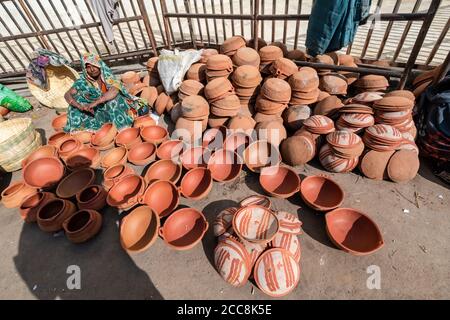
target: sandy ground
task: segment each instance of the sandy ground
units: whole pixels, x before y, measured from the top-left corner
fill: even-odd
[[[298,194],[287,200],[273,199],[274,208],[297,214],[303,223],[303,233],[300,237],[302,250],[301,267],[301,280],[295,291],[283,299],[450,299],[450,244],[449,240],[450,220],[450,190],[434,177],[423,162],[419,174],[408,184],[396,184],[386,181],[374,181],[366,179],[357,173],[343,174],[330,174],[346,191],[344,206],[363,210],[378,223],[385,241],[385,246],[375,254],[363,257],[352,256],[335,248],[326,235],[324,216],[306,208]],[[212,265],[212,256],[216,241],[210,228],[202,242],[191,250],[184,252],[173,251],[160,239],[148,250],[140,254],[130,256],[121,247],[119,241],[118,223],[122,216],[111,208],[103,210],[104,221],[101,233],[88,243],[77,245],[70,243],[63,234],[45,234],[34,224],[23,224],[16,209],[7,209],[0,205],[0,251],[2,255],[0,262],[0,299],[271,299],[258,289],[252,281],[239,288],[233,288],[223,281]],[[211,224],[218,213],[248,195],[262,193],[257,176],[245,170],[237,182],[222,185],[215,182],[212,191],[206,199],[194,202],[182,199],[181,204],[201,209]],[[47,138],[52,132],[50,120],[55,114],[47,108],[39,108],[29,114],[34,120],[36,126]],[[66,283],[69,276],[67,270],[70,265],[79,265],[81,272],[81,290],[69,290]],[[370,266],[378,266],[381,274],[381,289],[367,289],[367,280],[370,275],[367,271]],[[295,169],[303,176],[323,172],[317,162]],[[21,178],[21,171],[0,177],[1,191],[12,182]]]

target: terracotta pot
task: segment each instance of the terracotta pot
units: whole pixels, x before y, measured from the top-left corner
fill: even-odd
[[[73,171],[74,170],[91,167],[92,168],[97,168],[100,163],[100,151],[92,147],[87,148],[81,149],[77,151],[70,154],[65,162],[68,168]]]
[[[76,199],[78,204],[78,209],[93,210],[100,211],[106,204],[107,191],[101,186],[97,185],[90,185],[80,190],[76,195]]]
[[[134,71],[127,71],[121,75],[121,79],[124,84],[135,84],[139,82],[140,81],[140,77],[138,73]]]
[[[202,132],[206,129],[207,123],[207,119],[200,121],[193,121],[180,117],[177,121],[175,126],[176,130],[174,132],[174,138],[179,139],[189,144],[193,144],[202,137]]]
[[[170,181],[175,184],[177,183],[181,176],[182,168],[181,164],[174,163],[172,160],[166,159],[165,159],[154,162],[148,169],[144,177],[147,184],[150,184],[158,180],[166,180]]]
[[[36,192],[24,198],[20,205],[19,209],[21,217],[25,222],[37,222],[37,214],[40,208],[44,205],[50,200],[57,198],[53,193],[45,192]]]
[[[280,79],[286,79],[299,70],[296,64],[291,60],[287,58],[280,58],[276,60],[275,60],[269,68],[273,76]]]
[[[240,207],[243,207],[255,205],[262,206],[267,208],[270,209],[272,204],[270,199],[268,197],[260,195],[254,195],[247,197],[240,201],[239,203]]]
[[[283,114],[284,124],[286,125],[287,129],[289,129],[293,131],[299,130],[302,126],[304,121],[311,116],[311,109],[309,106],[303,105],[299,105],[295,106],[292,106],[285,110]]]
[[[232,225],[232,219],[235,213],[237,212],[238,208],[234,207],[230,207],[225,209],[220,212],[219,213],[214,220],[213,227],[215,237],[219,237],[227,232],[227,231]]]
[[[136,127],[140,128],[148,126],[156,125],[156,124],[155,120],[151,117],[147,115],[143,115],[145,116],[142,116],[135,118],[133,123],[133,127]]]
[[[279,222],[280,227],[279,232],[279,233],[297,235],[302,234],[302,229],[301,231],[302,224],[303,223],[299,220],[297,215],[287,212],[281,211],[279,211],[275,213]],[[287,249],[289,248],[284,248]]]
[[[38,148],[28,155],[27,158],[22,161],[22,168],[25,168],[26,165],[32,161],[38,159],[46,157],[58,157],[57,149],[55,146],[51,145],[45,145]]]
[[[111,150],[107,153],[101,158],[101,166],[104,168],[108,168],[118,164],[126,164],[126,163],[128,159],[128,153],[129,153],[126,148],[122,146],[123,147],[118,147]]]
[[[140,129],[138,128],[130,127],[132,128],[128,128],[124,129],[118,133],[115,139],[115,141],[116,145],[124,147],[128,150],[133,146],[141,142],[142,142],[140,134]]]
[[[172,213],[175,210],[179,203],[179,199],[180,195],[178,189],[172,182],[165,180],[159,180],[161,181],[156,181],[149,185],[144,194],[139,200],[139,203],[147,205],[154,211],[158,214],[160,218],[166,217]]]
[[[133,169],[123,164],[118,164],[110,167],[106,170],[104,172],[103,177],[104,175],[103,187],[107,190],[108,190],[116,183],[122,178],[130,174],[134,174],[135,173]]]
[[[145,87],[141,93],[140,98],[147,101],[148,105],[151,107],[153,107],[156,100],[159,94],[157,88],[153,86],[147,86],[149,87]],[[144,126],[148,125],[152,125],[156,124],[155,121],[151,122],[150,119],[153,120],[152,118],[146,115],[145,115],[135,119],[133,127],[139,127],[142,125],[140,124],[145,124]],[[150,82],[150,78],[148,78],[149,80]],[[138,122],[135,121],[138,120]]]
[[[334,244],[341,249],[354,255],[367,255],[373,253],[381,248],[384,244],[383,238],[379,229],[375,222],[365,214],[355,209],[349,208],[339,208],[329,212],[325,216],[327,233]]]
[[[238,67],[241,66],[246,65],[250,65],[255,67],[259,67],[260,63],[260,57],[257,51],[252,48],[248,47],[244,47],[237,50],[232,59],[234,66]]]
[[[211,153],[209,149],[202,147],[191,147],[185,151],[182,155],[180,159],[183,166],[186,170],[188,170],[199,167],[206,167],[208,162],[211,155]]]
[[[142,166],[146,165],[155,160],[156,156],[156,152],[157,148],[155,144],[150,142],[144,142],[135,145],[131,147],[128,153],[128,161],[138,166]]]
[[[400,183],[409,181],[413,179],[417,175],[420,165],[418,154],[412,150],[397,150],[394,154],[390,159],[387,168],[387,172],[390,179],[395,182]]]
[[[52,121],[52,125],[53,129],[57,132],[61,132],[66,124],[67,124],[67,113],[63,113],[53,119]]]
[[[246,250],[243,244],[230,237],[222,241],[220,241],[214,251],[214,264],[216,269],[220,275],[225,281],[233,286],[238,287],[245,285],[251,272],[251,266],[249,262],[250,259]],[[223,257],[230,257],[227,259]]]
[[[250,144],[245,150],[243,154],[244,161],[246,165],[251,171],[256,172],[260,172],[262,168],[271,166],[275,166],[279,164],[280,160],[280,155],[278,149],[267,141],[259,140]]]
[[[186,74],[186,79],[190,79],[198,81],[204,83],[206,79],[206,74],[205,74],[207,67],[206,69],[206,64],[202,63],[193,63],[189,69]]]
[[[223,144],[228,134],[228,129],[224,126],[217,126],[219,127],[214,127],[209,129],[204,132],[202,139],[202,146],[211,150],[219,149],[223,147]]]
[[[316,153],[316,149],[315,142],[311,135],[303,136],[294,135],[294,136],[288,138],[283,141],[280,146],[280,150],[282,157],[283,161],[289,165],[294,166],[303,165],[313,159]]]
[[[208,71],[226,71],[230,73],[232,72],[233,68],[232,61],[228,56],[221,54],[216,54],[218,55],[214,55],[210,56],[206,62],[206,69],[207,67],[206,73],[208,73]]]
[[[255,129],[257,132],[259,140],[265,140],[277,147],[278,147],[283,140],[287,138],[287,133],[285,128],[282,122],[274,121],[269,121],[267,122],[261,122],[256,125]]]
[[[159,230],[159,234],[168,246],[176,250],[188,250],[192,248],[201,241],[209,226],[207,221],[202,213],[192,208],[183,208],[172,213],[166,220],[163,226]]]
[[[334,209],[340,206],[344,199],[344,192],[340,186],[335,182],[329,178],[324,176],[309,176],[302,181],[300,193],[302,198],[308,206],[315,210],[320,211],[329,211]]]
[[[247,134],[243,132],[237,132],[231,133],[225,140],[223,146],[224,150],[229,150],[235,152],[240,156],[242,156],[244,152],[244,151],[249,145],[252,141],[252,137]]]
[[[146,188],[146,184],[143,178],[135,174],[131,174],[122,178],[110,189],[107,197],[107,201],[108,205],[124,210],[128,210],[132,208],[138,204],[138,200],[143,194]]]
[[[228,79],[224,78],[218,78],[212,80],[206,85],[204,90],[205,96],[208,100],[210,102],[212,102],[220,97],[224,96],[227,92],[233,92],[233,87],[231,83]]]
[[[187,198],[194,200],[199,200],[204,198],[208,195],[212,188],[212,178],[211,171],[206,168],[199,167],[190,170],[186,173],[181,182],[180,190],[183,195]]]
[[[93,210],[80,210],[64,221],[63,226],[66,235],[69,240],[74,243],[81,243],[86,241],[90,239],[96,235],[100,231],[102,224],[102,216],[97,211]]]
[[[89,168],[84,168],[73,172],[67,176],[63,179],[61,181],[58,185],[56,190],[56,194],[59,198],[66,199],[74,198],[76,194],[86,187],[90,185],[94,182],[95,178],[95,173],[93,169]]]
[[[141,133],[140,133],[143,140],[147,142],[151,142],[155,144],[156,145],[158,145],[164,141],[167,140],[169,135],[167,129],[157,125],[153,125],[155,126],[148,126],[144,128],[142,128]]]
[[[178,162],[181,156],[185,149],[186,143],[180,140],[168,140],[164,142],[157,148],[156,153],[157,158],[161,160],[171,160],[175,162]]]
[[[234,180],[238,178],[241,172],[243,164],[241,158],[235,153],[231,151],[223,149],[219,149],[213,153],[208,162],[207,168],[211,171],[212,178],[217,181],[222,182],[229,182]]]
[[[70,138],[70,135],[64,132],[56,132],[55,134],[51,135],[48,139],[47,144],[50,145],[54,146],[57,148],[58,148],[60,144],[68,138]]]
[[[81,149],[83,145],[80,141],[74,138],[67,138],[59,145],[58,152],[59,155],[63,160],[73,153],[74,153]]]
[[[12,184],[1,192],[1,198],[3,205],[7,208],[14,208],[19,207],[23,199],[37,192],[36,188],[31,187],[26,185],[24,181],[20,181]]]
[[[91,139],[91,143],[93,146],[97,146],[101,147],[109,145],[113,142],[117,134],[117,129],[114,124],[110,123],[106,123],[94,134],[92,135]]]
[[[273,45],[270,45],[260,48],[259,53],[261,61],[261,62],[272,61],[283,57],[283,51],[278,47]]]
[[[27,164],[23,170],[23,178],[26,184],[31,187],[36,188],[48,188],[53,186],[57,184],[62,178],[64,174],[65,170],[64,166],[58,158],[52,157],[44,157],[32,161]]]
[[[241,36],[234,36],[225,40],[220,47],[220,52],[225,54],[229,54],[231,52],[236,51],[240,48],[242,48],[246,46],[246,42],[244,38]]]
[[[86,145],[89,144],[90,144],[92,137],[94,133],[87,131],[82,131],[73,135],[74,138],[78,139],[81,143]]]
[[[136,253],[144,251],[154,244],[157,239],[160,226],[160,218],[149,206],[141,206],[135,209],[122,219],[120,229],[120,242],[123,249],[131,253]]]
[[[37,222],[40,229],[46,232],[55,232],[61,230],[63,226],[64,221],[74,214],[76,211],[76,206],[71,201],[63,199],[53,199],[50,200],[38,210],[37,218]]]
[[[11,111],[9,109],[2,106],[0,106],[0,116],[4,117],[5,116]]]
[[[300,179],[297,173],[291,169],[287,167],[273,166],[275,167],[262,168],[259,179],[260,184],[265,191],[270,195],[279,198],[288,198],[293,195],[300,190]]]

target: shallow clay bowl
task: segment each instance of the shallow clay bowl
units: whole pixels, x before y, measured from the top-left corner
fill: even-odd
[[[145,116],[142,116],[135,118],[133,123],[133,127],[138,127],[140,128],[153,125],[157,125],[156,124],[155,120],[151,117],[147,115],[143,115]]]
[[[273,166],[275,167],[262,168],[259,179],[260,184],[265,191],[270,195],[279,198],[287,198],[299,191],[300,187],[300,178],[296,172],[291,169],[287,167]]]
[[[168,140],[160,144],[156,152],[156,154],[157,158],[162,160],[163,159],[172,160],[178,162],[180,157],[185,150],[185,147],[186,143],[180,140]]]
[[[154,126],[148,126],[141,129],[141,136],[144,141],[148,142],[152,142],[157,145],[158,145],[164,141],[167,140],[169,135],[167,129],[157,125],[152,125]]]
[[[60,198],[64,199],[68,199],[74,197],[79,192],[86,187],[94,183],[95,177],[95,173],[93,169],[89,168],[84,168],[73,172],[67,176],[63,179],[61,181],[58,185],[56,191],[56,195]]]
[[[179,203],[179,199],[180,195],[178,189],[172,182],[165,180],[160,180],[152,183],[146,190],[143,196],[139,199],[139,203],[147,205],[158,214],[160,218],[166,217],[172,213],[175,210]]]
[[[269,209],[265,207],[256,205],[251,205],[240,208],[234,215],[232,221],[233,229],[240,238],[253,243],[266,244],[272,240],[275,237],[279,230],[279,222],[275,214]]]
[[[57,157],[57,149],[55,146],[51,145],[45,145],[38,148],[30,154],[27,158],[22,161],[22,168],[23,168],[29,163],[34,160],[46,157]]]
[[[144,193],[146,184],[143,178],[135,174],[131,174],[126,176],[121,179],[110,189],[107,197],[107,201],[108,205],[122,209],[126,210],[131,208],[135,206],[138,202],[139,198]]]
[[[189,170],[182,179],[180,189],[182,194],[187,198],[194,200],[198,200],[204,198],[208,195],[212,188],[212,178],[211,171],[206,168],[199,167]]]
[[[101,160],[101,166],[104,168],[108,168],[115,165],[120,164],[124,164],[127,162],[128,156],[128,152],[126,148],[124,147],[118,147],[109,151],[105,154],[103,156]]]
[[[23,178],[26,184],[32,187],[37,188],[46,188],[51,187],[55,185],[60,181],[63,176],[65,171],[64,166],[58,158],[54,157],[44,157],[32,161],[27,164],[23,170]]]
[[[155,160],[157,147],[154,143],[148,142],[142,142],[144,143],[139,143],[130,148],[130,149],[128,153],[128,161],[138,166],[143,166]]]
[[[104,146],[109,145],[113,142],[117,134],[117,130],[113,123],[106,123],[95,133],[92,135],[91,140],[91,144],[95,146],[100,146],[100,147]]]
[[[241,171],[243,166],[241,158],[235,153],[231,151],[223,149],[220,149],[213,153],[208,162],[208,166],[207,167],[211,172],[213,179],[220,182],[229,182],[234,180],[239,177]]]
[[[58,132],[62,131],[67,122],[67,113],[64,113],[56,117],[52,120],[52,126],[55,131]]]
[[[159,229],[159,233],[169,247],[176,250],[188,250],[192,248],[201,241],[209,226],[203,214],[195,209],[191,208],[183,208],[172,213],[166,220],[163,226]]]
[[[57,148],[58,148],[60,144],[68,138],[70,138],[70,135],[64,132],[56,132],[55,134],[51,135],[48,139],[47,144],[50,145],[54,146]]]
[[[70,170],[74,170],[83,168],[92,167],[94,168],[98,166],[100,159],[100,151],[92,147],[88,147],[77,151],[69,156],[66,161],[66,165]]]
[[[157,180],[166,180],[170,181],[175,184],[177,183],[181,176],[182,168],[181,164],[174,163],[172,160],[166,159],[162,159],[164,160],[159,160],[152,164],[148,169],[144,177],[147,184],[151,184],[153,182]]]
[[[81,132],[74,134],[73,137],[74,137],[80,141],[81,143],[86,144],[90,144],[91,140],[92,137],[94,133],[87,131],[81,131]]]
[[[335,182],[329,178],[322,176],[309,176],[302,181],[300,190],[301,196],[305,203],[310,207],[315,210],[320,211],[329,211],[334,209],[340,206],[344,199],[344,192],[340,186]]]
[[[242,156],[242,155],[244,151],[249,145],[252,141],[252,138],[247,134],[243,132],[236,132],[231,134],[225,139],[223,147],[224,149],[229,150],[235,152],[239,155]]]
[[[115,139],[115,141],[116,145],[125,147],[128,149],[142,141],[140,135],[140,128],[130,127],[132,128],[128,128],[124,129],[118,133]]]
[[[129,252],[135,253],[144,251],[150,247],[157,239],[160,226],[160,220],[158,215],[148,206],[141,206],[135,209],[122,219],[120,230],[120,241],[122,248]]]
[[[355,255],[367,255],[373,253],[381,248],[384,244],[384,242],[380,230],[373,220],[363,213],[355,209],[349,208],[339,208],[327,213],[325,217],[326,221],[326,229],[330,238],[335,245],[345,251]]]
[[[210,153],[209,149],[202,147],[192,147],[188,149],[182,154],[182,155],[180,159],[183,166],[186,170],[188,170],[199,167],[206,167],[209,159],[210,157]]]

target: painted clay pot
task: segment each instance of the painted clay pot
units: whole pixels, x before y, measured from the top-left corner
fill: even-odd
[[[253,195],[245,198],[239,202],[240,206],[240,207],[244,207],[249,206],[256,205],[268,208],[269,209],[271,208],[271,204],[272,204],[269,198],[265,196],[259,195]]]
[[[208,195],[212,188],[213,184],[212,178],[211,171],[206,168],[199,167],[190,170],[186,173],[181,182],[180,189],[182,194],[187,198],[194,200],[199,200],[204,198]]]
[[[97,168],[100,163],[100,151],[92,147],[88,147],[79,150],[69,155],[65,162],[68,168],[73,171],[76,170],[89,167],[93,168]]]
[[[277,148],[268,142],[263,140],[259,140],[250,144],[245,150],[243,154],[244,161],[246,165],[251,171],[256,172],[260,172],[262,168],[271,166],[275,166],[279,164],[280,160],[280,155]]]
[[[188,149],[182,154],[182,155],[180,159],[183,166],[186,170],[188,170],[199,167],[206,167],[210,157],[210,153],[211,153],[209,149],[202,147],[192,147]]]
[[[115,139],[115,141],[116,145],[124,147],[128,150],[133,146],[137,144],[142,141],[140,135],[140,129],[138,128],[130,127],[132,128],[128,128],[124,129],[118,133]]]
[[[279,232],[282,233],[286,233],[290,234],[297,235],[302,233],[301,229],[302,225],[302,223],[298,218],[296,215],[287,212],[281,211],[279,211],[275,213],[279,222],[280,227]]]
[[[85,242],[93,237],[100,231],[102,224],[102,218],[101,214],[94,210],[87,210],[83,209],[75,213],[70,217],[63,222],[63,228],[67,237],[71,242],[76,243],[81,243]]]
[[[126,148],[122,146],[121,147],[117,147],[111,150],[102,156],[101,161],[101,166],[104,168],[109,168],[115,165],[120,164],[126,164],[126,163],[128,159],[128,152]]]
[[[215,219],[213,225],[214,234],[217,238],[218,237],[224,234],[232,225],[232,220],[235,213],[237,212],[238,208],[234,207],[230,207],[225,209],[220,212],[219,213]]]
[[[329,212],[325,216],[327,233],[334,244],[341,249],[354,255],[367,255],[373,253],[381,248],[384,244],[383,238],[379,229],[375,222],[365,214],[355,209],[349,208],[339,208]]]
[[[259,179],[260,184],[265,191],[270,195],[279,198],[288,198],[300,190],[300,178],[296,172],[291,169],[287,167],[281,166],[276,166],[272,167],[262,168]]]
[[[64,160],[70,155],[76,152],[82,148],[83,144],[78,140],[74,138],[67,138],[59,145],[58,152],[59,156]]]
[[[63,226],[64,221],[74,214],[76,211],[76,206],[71,201],[63,199],[56,198],[49,201],[38,210],[37,218],[37,222],[40,229],[46,232],[55,232],[61,230]]]
[[[223,149],[221,149],[214,152],[210,158],[208,162],[207,168],[211,171],[212,178],[216,181],[223,182],[229,182],[234,180],[239,177],[243,165],[242,160],[237,154],[231,151]]]
[[[170,248],[177,250],[188,250],[192,248],[201,241],[209,226],[203,214],[195,209],[191,208],[183,208],[172,213],[166,220],[163,226],[159,230],[159,234]]]
[[[97,185],[90,185],[79,191],[76,195],[76,199],[79,209],[90,210],[94,210],[98,211],[102,209],[106,204],[107,191],[101,186]]]
[[[214,251],[214,264],[216,269],[220,275],[225,281],[233,286],[238,287],[245,285],[249,277],[251,270],[249,263],[249,256],[243,244],[232,238],[228,238],[224,241],[220,241]]]
[[[133,127],[137,127],[140,128],[149,126],[156,125],[156,124],[155,120],[151,117],[147,115],[143,115],[145,116],[142,116],[135,118],[133,123]]]
[[[61,132],[63,129],[67,122],[67,113],[63,113],[53,119],[52,121],[52,125],[53,129],[57,132]]]
[[[157,125],[153,125],[155,126],[148,126],[144,128],[141,129],[141,136],[144,141],[155,143],[153,144],[158,145],[164,141],[167,140],[169,135],[167,129]]]
[[[91,140],[91,144],[96,147],[104,147],[109,145],[114,142],[114,140],[117,134],[117,129],[114,124],[110,123],[106,123],[94,134],[92,135]]]
[[[44,205],[50,200],[57,198],[53,193],[47,192],[36,192],[24,198],[24,199],[20,205],[19,209],[21,217],[25,222],[37,222],[37,214],[40,208]]]
[[[146,184],[143,178],[135,174],[132,174],[124,177],[115,184],[113,186],[109,191],[107,198],[107,204],[113,207],[123,210],[127,210],[132,208],[138,204],[138,200],[143,194],[145,190]]]
[[[20,181],[12,184],[1,192],[1,200],[3,204],[6,208],[14,208],[19,207],[23,199],[37,192],[36,188],[28,186],[24,181]]]
[[[76,194],[87,186],[91,185],[95,179],[95,173],[93,169],[89,168],[84,168],[73,172],[61,180],[56,189],[56,194],[59,198],[66,199],[74,198]]]
[[[65,170],[64,166],[58,158],[52,157],[44,157],[32,161],[27,164],[23,170],[23,178],[26,184],[31,187],[36,188],[47,188],[51,187],[55,185],[61,180],[64,175]]]
[[[130,174],[135,174],[134,170],[130,167],[126,165],[122,164],[118,164],[112,166],[105,170],[103,175],[104,177],[103,184],[102,184],[104,188],[108,191],[113,185],[119,181],[124,177]]]
[[[340,186],[335,182],[328,177],[320,176],[309,176],[302,181],[301,186],[300,193],[302,198],[308,206],[315,210],[320,211],[329,211],[334,209],[340,206],[344,199],[344,192]]]
[[[70,135],[64,132],[57,132],[49,137],[47,143],[49,145],[55,146],[57,149],[61,143],[66,139],[70,137]]]
[[[180,140],[167,140],[162,143],[159,146],[156,151],[156,155],[158,159],[162,160],[166,159],[167,160],[171,160],[175,162],[179,161],[180,157],[185,150],[186,143]]]
[[[139,143],[130,148],[128,155],[128,161],[137,166],[142,166],[146,165],[155,160],[156,156],[156,152],[157,148],[155,144],[151,142],[142,142],[144,143]]]
[[[22,161],[22,168],[26,168],[24,167],[31,161],[45,157],[58,157],[57,149],[55,146],[51,145],[45,145],[38,148],[28,155],[27,158]]]
[[[148,185],[158,180],[166,180],[170,181],[175,184],[177,183],[181,176],[182,168],[181,164],[174,163],[172,160],[164,159],[163,160],[159,160],[152,164],[148,169],[144,177],[145,180]]]
[[[165,180],[159,180],[161,181],[156,181],[149,185],[144,194],[139,200],[140,203],[148,205],[152,210],[158,214],[160,218],[166,217],[172,213],[175,210],[179,203],[179,199],[180,195],[178,189],[172,182]]]
[[[301,258],[301,247],[300,242],[297,236],[293,234],[289,233],[279,232],[272,241],[271,243],[271,247],[274,248],[279,248],[284,249],[291,253],[297,263],[299,263]]]
[[[141,206],[135,209],[122,219],[120,229],[120,242],[123,249],[130,253],[136,253],[144,251],[154,244],[157,239],[160,226],[160,218],[149,206]]]

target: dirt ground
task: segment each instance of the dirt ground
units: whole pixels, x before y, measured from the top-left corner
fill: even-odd
[[[365,179],[357,173],[343,174],[329,174],[344,188],[346,195],[343,206],[363,210],[379,224],[386,245],[375,254],[363,257],[352,256],[334,247],[326,235],[324,216],[307,208],[298,194],[287,200],[273,199],[274,209],[297,213],[303,224],[303,234],[299,236],[302,249],[300,282],[296,290],[283,299],[450,299],[450,190],[432,174],[423,160],[420,172],[411,182],[403,184]],[[0,299],[243,299],[270,299],[250,281],[244,287],[234,288],[223,281],[212,265],[213,250],[216,243],[211,227],[201,243],[189,251],[179,252],[172,250],[160,239],[144,253],[130,256],[120,247],[118,225],[122,216],[110,208],[103,210],[104,223],[100,234],[86,244],[76,245],[69,242],[62,233],[47,234],[39,230],[36,224],[23,224],[17,209],[10,209],[0,206]],[[181,204],[202,210],[211,225],[216,215],[224,208],[235,205],[237,201],[249,195],[262,193],[257,176],[245,170],[238,181],[223,185],[215,183],[208,197],[200,201],[181,200]],[[39,108],[29,114],[34,120],[36,128],[47,138],[52,132],[50,122],[54,112],[44,108]],[[81,289],[69,290],[66,283],[69,276],[67,270],[70,265],[79,265],[81,272]],[[368,267],[374,265],[380,268],[381,289],[367,289]],[[296,168],[301,177],[323,172],[316,161],[303,167]],[[21,177],[21,171],[0,176],[0,190]]]

